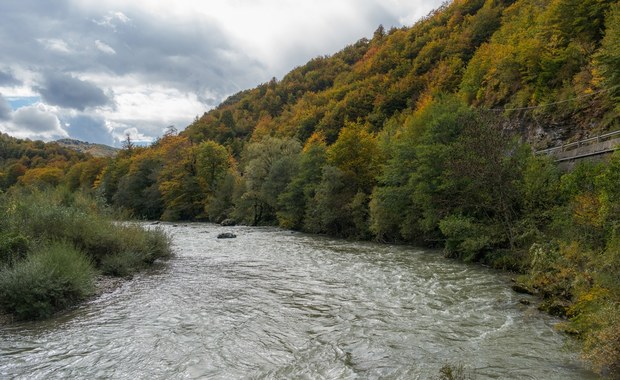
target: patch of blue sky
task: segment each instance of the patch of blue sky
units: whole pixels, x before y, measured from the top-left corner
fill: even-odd
[[[41,101],[41,97],[39,96],[32,96],[30,97],[6,97],[6,99],[9,104],[13,110],[16,110],[20,108],[32,105]]]

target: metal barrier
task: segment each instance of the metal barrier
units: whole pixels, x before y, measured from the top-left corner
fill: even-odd
[[[537,151],[534,153],[538,155],[542,154],[551,155],[561,152],[565,152],[587,145],[604,142],[616,136],[620,138],[620,130],[593,137],[559,146]],[[599,154],[608,153],[618,149],[619,148],[610,148],[606,147],[600,151],[589,153],[585,155],[579,156],[574,157],[573,159]]]

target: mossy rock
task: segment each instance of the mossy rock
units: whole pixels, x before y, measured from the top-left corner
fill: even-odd
[[[570,304],[566,301],[555,299],[550,299],[542,302],[539,306],[539,310],[543,311],[553,316],[562,318],[566,318],[569,310]]]

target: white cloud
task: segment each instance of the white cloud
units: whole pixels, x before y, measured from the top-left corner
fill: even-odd
[[[162,130],[169,125],[173,125],[179,129],[185,128],[193,119],[197,115],[202,114],[205,109],[204,105],[200,102],[195,94],[181,92],[176,89],[159,86],[147,86],[139,85],[135,87],[120,87],[115,90],[116,107],[101,110],[100,113],[105,119],[110,121],[109,125],[117,139],[125,135],[127,129],[134,127],[139,128],[141,133],[132,133],[132,137],[137,141],[150,142],[153,138],[162,134]]]
[[[122,12],[118,11],[116,12],[109,12],[103,16],[98,19],[93,20],[94,23],[101,26],[107,27],[116,31],[117,25],[130,23],[131,19]]]
[[[440,6],[445,1],[422,1],[400,0],[383,0],[383,2],[391,13],[397,17],[400,24],[403,25],[412,25],[418,20],[426,16],[434,9]]]
[[[71,53],[71,50],[66,42],[60,39],[38,39],[37,41],[44,46],[44,48],[49,50],[52,51],[62,53]]]
[[[138,131],[138,128],[133,127],[122,130],[122,134],[115,133],[115,135],[119,141],[126,141],[128,135],[132,142],[137,143],[141,145],[151,143],[153,140],[153,138],[145,135]]]
[[[58,110],[54,107],[49,107],[42,103],[38,103],[34,105],[23,107],[15,111],[11,122],[0,125],[0,127],[5,132],[19,138],[26,138],[46,140],[51,140],[60,138],[69,137],[68,133],[61,127],[61,124],[56,114]]]
[[[113,55],[117,54],[116,53],[116,51],[110,46],[103,42],[99,40],[96,40],[95,43],[95,47],[100,51],[106,54]]]

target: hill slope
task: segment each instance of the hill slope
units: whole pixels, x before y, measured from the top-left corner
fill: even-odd
[[[114,157],[120,149],[101,144],[90,143],[72,139],[60,139],[55,141],[60,146],[75,150],[79,152],[92,155],[94,157]]]
[[[620,128],[618,98],[620,91],[618,37],[620,28],[609,12],[615,1],[595,0],[458,0],[440,8],[412,27],[385,31],[381,26],[370,41],[363,39],[330,57],[319,57],[292,71],[280,81],[273,80],[257,88],[234,95],[217,108],[197,120],[184,132],[194,140],[212,139],[238,147],[237,140],[246,141],[251,134],[298,138],[303,142],[314,132],[321,131],[331,144],[347,121],[368,123],[376,132],[400,113],[415,109],[442,93],[456,93],[468,104],[482,110],[506,116],[503,127],[517,132],[538,148],[544,148],[572,138]]]

